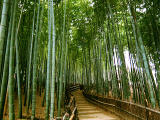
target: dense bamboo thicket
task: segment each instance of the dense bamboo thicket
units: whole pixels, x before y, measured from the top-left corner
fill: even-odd
[[[0,3],[0,119],[2,119],[7,111],[10,120],[24,117],[23,113],[26,112],[31,119],[36,119],[36,108],[40,106],[45,108],[44,117],[46,120],[62,116],[65,103],[65,90],[69,85],[78,84],[84,85],[84,89],[92,94],[128,101],[147,106],[158,110],[160,106],[160,13],[160,0],[145,0],[141,1],[135,0],[47,0],[1,0]],[[40,100],[36,97],[41,95],[42,105],[36,103]],[[16,104],[18,107],[18,114],[15,109]],[[18,100],[18,104],[14,103]]]

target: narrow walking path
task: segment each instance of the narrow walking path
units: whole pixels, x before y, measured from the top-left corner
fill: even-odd
[[[79,90],[77,91],[76,91],[72,94],[75,96],[77,105],[79,119],[82,120],[120,120],[120,117],[119,119],[116,115],[109,113],[111,112],[106,112],[106,111],[93,104],[88,102],[85,98],[82,93],[83,92]]]

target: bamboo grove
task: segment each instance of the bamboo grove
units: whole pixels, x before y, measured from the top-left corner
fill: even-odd
[[[7,107],[8,120],[13,120],[19,118],[23,118],[25,113],[32,119],[37,118],[37,107],[41,106],[45,110],[44,115],[46,120],[62,116],[66,104],[65,99],[66,88],[70,85],[75,84],[83,84],[85,90],[91,93],[106,97],[110,97],[139,104],[150,107],[158,110],[160,106],[160,23],[160,0],[122,0],[47,0],[0,0],[0,58],[0,119],[3,119]],[[18,101],[17,105],[14,101]],[[41,104],[36,104],[40,102],[41,100]]]

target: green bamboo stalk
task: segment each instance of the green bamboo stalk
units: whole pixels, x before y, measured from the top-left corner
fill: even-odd
[[[97,53],[97,46],[95,44],[95,49],[93,51],[93,55],[95,58],[95,63],[94,70],[95,68],[94,73],[95,77],[96,81],[95,79],[96,89],[96,93],[99,94],[99,83],[98,70],[98,62],[97,58],[98,60]]]
[[[9,27],[7,40],[7,44],[5,56],[4,68],[3,72],[2,81],[1,87],[0,100],[0,116],[3,116],[4,107],[6,95],[8,83],[8,77],[9,63],[9,56],[10,44],[11,32],[12,22],[10,18],[10,20]],[[12,19],[12,14],[11,17]]]
[[[16,53],[16,69],[17,77],[18,91],[18,102],[19,100],[18,108],[19,106],[18,118],[22,118],[22,102],[21,87],[20,74],[20,70],[19,63],[20,65],[19,60],[19,55],[18,40],[18,34],[21,21],[23,9],[22,7],[21,12],[18,25],[15,38]]]
[[[9,0],[4,0],[3,3],[2,13],[1,16],[0,31],[0,74],[2,72],[1,69],[2,61],[3,47],[5,39],[5,34],[7,27],[7,20],[8,12],[9,4]]]
[[[30,43],[29,59],[28,68],[28,74],[27,79],[28,77],[27,82],[27,114],[29,112],[29,108],[30,94],[30,90],[31,92],[30,87],[31,72],[31,65],[32,59],[33,45],[34,34],[35,20],[35,2],[34,4],[34,13],[33,17],[32,30],[31,38]]]
[[[48,0],[48,52],[47,67],[47,73],[46,88],[46,112],[45,119],[48,120],[49,118],[49,100],[50,92],[49,94],[50,88],[51,74],[52,73],[51,68],[51,55],[52,51],[51,53],[52,48],[52,44],[51,33],[51,12],[50,14],[51,10],[51,3],[50,2],[52,1]]]
[[[39,93],[41,97],[41,89],[42,83],[41,85],[42,79],[42,73],[43,59],[44,56],[42,51],[43,49],[43,47],[39,46],[38,49],[40,49],[39,52],[40,56],[39,54],[40,61],[39,59],[39,64],[41,64],[39,70],[40,68],[39,73],[39,78],[40,76],[39,81],[39,91],[40,89]],[[43,1],[42,6],[42,8],[40,16],[39,30],[41,32],[38,32],[38,41],[40,41],[41,40],[42,32],[41,33],[43,20],[44,16],[43,18],[44,14],[44,10],[45,4],[46,1]]]
[[[37,56],[38,50],[37,52],[38,48],[37,50],[38,46],[38,36],[39,24],[39,20],[40,6],[40,0],[39,0],[38,5],[37,21],[36,26],[35,36],[34,51],[33,66],[33,75],[32,90],[32,114],[31,118],[32,120],[35,119],[35,115],[36,101],[36,95],[37,81],[37,60],[38,54]]]
[[[58,117],[62,116],[61,115],[61,104],[62,100],[61,102],[62,98],[63,86],[63,75],[64,71],[63,73],[64,64],[63,66],[64,55],[64,51],[65,37],[65,24],[66,20],[65,22],[66,14],[66,0],[64,1],[65,3],[64,12],[63,25],[62,40],[62,48],[61,53],[62,51],[61,56],[61,64],[60,71],[60,75],[59,82],[60,80],[59,88],[58,103]]]
[[[54,11],[53,0],[52,1],[51,5],[51,9],[50,13],[51,11],[51,16],[49,16],[53,18],[51,20],[52,24],[52,43],[53,41],[52,45],[53,43],[52,48],[52,75],[51,90],[51,101],[50,116],[50,120],[54,119],[54,109],[55,109],[54,105],[55,99],[54,100],[55,96],[55,57],[56,53],[55,48],[55,34],[56,36],[55,31],[55,22],[54,18],[55,20],[54,15]]]
[[[118,95],[118,91],[117,87],[116,76],[115,77],[116,72],[115,68],[113,64],[113,47],[112,43],[113,45],[112,41],[111,37],[112,38],[110,34],[110,30],[111,32],[110,28],[111,29],[109,24],[110,20],[110,18],[108,18],[108,24],[107,28],[108,26],[107,30],[108,34],[109,48],[109,52],[110,62],[111,68],[110,66],[111,74],[111,78],[112,86],[111,84],[112,88],[112,93],[114,97],[117,97]]]
[[[109,88],[108,75],[110,73],[109,64],[110,66],[109,61],[109,50],[108,49],[106,35],[105,34],[107,33],[103,32],[104,36],[105,48],[105,93],[108,97],[109,93]]]
[[[122,77],[121,75],[122,81],[122,83],[123,95],[124,93],[123,98],[125,99],[129,99],[130,94],[130,90],[129,86],[128,77],[127,78],[128,74],[127,69],[126,70],[125,57],[123,51],[123,45],[121,44],[121,40],[120,41],[119,43],[116,39],[116,41],[118,45],[118,49],[120,56],[119,54],[122,65],[122,68],[121,66],[122,70],[121,73],[122,71]],[[127,42],[129,38],[128,37],[128,32],[126,29],[126,32]],[[121,39],[122,39],[120,36],[119,28],[118,26],[119,39]]]
[[[89,89],[90,91],[91,83],[91,71],[92,73],[91,69],[92,65],[91,67],[91,48],[89,43],[89,52],[88,50],[89,54],[89,78],[88,76],[89,80]]]
[[[13,11],[13,18],[12,22],[11,37],[10,49],[9,64],[9,79],[8,88],[9,104],[9,120],[13,120],[15,119],[14,106],[14,85],[13,87],[14,83],[14,55],[15,39],[15,31],[14,33],[15,27],[16,12],[17,6],[17,0],[14,0]]]

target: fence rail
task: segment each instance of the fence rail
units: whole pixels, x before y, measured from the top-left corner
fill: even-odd
[[[78,113],[76,105],[76,102],[75,97],[70,93],[78,89],[80,89],[80,85],[76,84],[78,85],[74,85],[72,86],[67,88],[66,90],[66,94],[70,94],[68,95],[71,96],[69,102],[69,103],[66,107],[66,111],[63,117],[57,117],[56,120],[78,120]]]
[[[115,114],[116,114],[122,118],[126,120],[156,120],[160,120],[160,111],[157,111],[147,107],[133,103],[120,100],[116,100],[111,98],[105,98],[94,95],[89,94],[85,92],[83,92],[83,94],[87,99],[89,101],[109,111]]]

